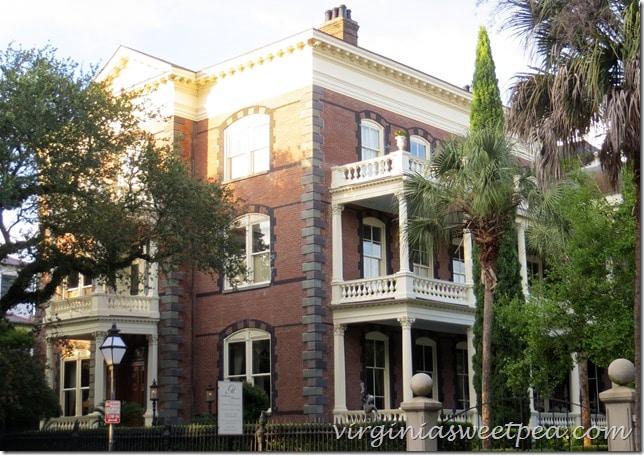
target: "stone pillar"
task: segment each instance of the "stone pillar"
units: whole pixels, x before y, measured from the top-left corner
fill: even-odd
[[[570,379],[569,386],[570,392],[569,396],[570,404],[570,417],[574,418],[576,426],[581,425],[581,387],[579,379],[579,369],[577,355],[572,355],[573,359],[573,367],[570,373]]]
[[[523,292],[526,297],[529,295],[528,279],[527,264],[527,255],[525,233],[525,225],[523,222],[519,222],[517,227],[518,257],[520,264],[520,273]]]
[[[342,212],[345,207],[341,204],[334,204],[332,207],[332,303],[338,303],[341,297],[339,287],[334,285],[343,282],[343,253],[342,230]]]
[[[439,412],[442,408],[442,403],[426,397],[433,389],[433,382],[430,376],[424,373],[418,373],[412,377],[409,384],[411,389],[416,396],[401,403],[401,409],[405,412],[407,428],[407,451],[437,451],[437,441],[428,437],[433,427],[437,425]]]
[[[402,328],[402,371],[403,393],[403,401],[407,401],[411,400],[413,396],[411,386],[410,387],[413,370],[412,351],[411,327],[415,320],[416,319],[406,316],[397,318]]]
[[[470,230],[466,228],[463,235],[463,250],[464,258],[465,278],[465,282],[467,289],[467,301],[469,306],[475,306],[474,284],[473,269],[472,237]]]
[[[345,373],[346,369],[345,362],[345,354],[344,335],[346,328],[346,326],[342,324],[334,324],[334,395],[335,393],[333,414],[345,412],[347,411],[346,400],[346,378]]]
[[[609,451],[637,451],[634,427],[634,419],[640,416],[634,416],[636,395],[634,389],[625,385],[635,380],[635,368],[632,362],[626,359],[616,359],[608,366],[608,375],[612,382],[612,388],[599,394],[599,399],[605,404],[606,414],[607,438]]]
[[[46,338],[46,364],[48,367],[45,371],[47,384],[48,384],[50,388],[54,389],[54,359],[52,341],[50,338]]]
[[[469,414],[473,417],[477,417],[471,421],[477,421],[478,417],[478,399],[474,384],[474,369],[473,360],[475,353],[473,328],[471,327],[466,328],[468,359],[468,373],[469,401],[470,399],[469,405],[470,409]]]

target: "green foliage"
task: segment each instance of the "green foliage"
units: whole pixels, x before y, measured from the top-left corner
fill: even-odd
[[[64,278],[74,271],[114,284],[135,259],[157,262],[169,269],[188,262],[194,263],[200,270],[238,276],[245,271],[238,258],[239,246],[235,241],[233,221],[237,202],[231,190],[217,183],[194,177],[178,146],[169,147],[140,127],[140,118],[161,122],[165,121],[146,108],[144,98],[135,93],[113,93],[107,84],[95,80],[93,72],[83,73],[74,62],[57,58],[53,48],[27,50],[8,48],[0,57],[0,218],[5,235],[0,250],[0,261],[10,255],[24,258],[27,262],[6,294],[0,298],[0,313],[20,302],[46,302]],[[30,284],[47,274],[47,284],[34,290]]]
[[[504,116],[502,103],[489,39],[486,29],[482,26],[479,30],[476,52],[475,69],[473,77],[472,90],[472,102],[470,112],[470,131],[476,131],[487,128],[503,128]]]
[[[62,412],[56,395],[47,384],[45,377],[42,359],[37,355],[32,353],[36,346],[33,334],[25,330],[15,328],[5,320],[0,320],[0,429],[19,430],[37,428],[40,419],[60,416]]]
[[[243,384],[243,419],[245,423],[254,423],[258,421],[262,411],[267,411],[270,406],[270,400],[264,389],[261,387],[245,381]]]

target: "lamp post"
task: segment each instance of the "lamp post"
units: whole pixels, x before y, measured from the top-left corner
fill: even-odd
[[[107,332],[107,336],[104,340],[100,347],[100,349],[110,373],[110,400],[115,400],[115,379],[114,370],[121,362],[125,354],[127,347],[122,339],[119,335],[120,330],[117,328],[115,323],[113,323],[111,329]],[[108,432],[108,451],[113,451],[113,424],[110,422]]]
[[[212,414],[212,404],[214,401],[214,389],[213,387],[210,383],[206,389],[206,399],[208,406],[208,410],[209,414]]]
[[[150,387],[150,400],[152,403],[153,416],[152,419],[152,425],[155,426],[157,425],[156,406],[157,406],[158,396],[158,386],[155,378],[153,381]]]

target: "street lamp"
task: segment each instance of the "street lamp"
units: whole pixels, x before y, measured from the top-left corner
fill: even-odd
[[[119,335],[120,330],[117,328],[114,322],[111,329],[107,332],[107,336],[104,340],[100,347],[100,350],[108,367],[110,374],[110,400],[115,400],[115,381],[114,370],[121,362],[125,354],[127,347],[122,339]],[[108,451],[113,451],[113,424],[110,422],[108,433]]]
[[[209,383],[208,387],[206,389],[206,399],[208,406],[208,410],[209,414],[212,414],[212,404],[214,401],[214,390],[213,386]]]
[[[158,386],[155,378],[153,381],[150,387],[150,400],[152,403],[153,416],[152,419],[152,425],[155,426],[157,425],[156,406],[157,406],[158,396]]]

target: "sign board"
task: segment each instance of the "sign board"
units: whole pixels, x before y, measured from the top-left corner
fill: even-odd
[[[218,381],[218,434],[225,435],[243,435],[243,383],[232,381]]]
[[[121,403],[119,400],[105,400],[105,424],[120,424]]]

